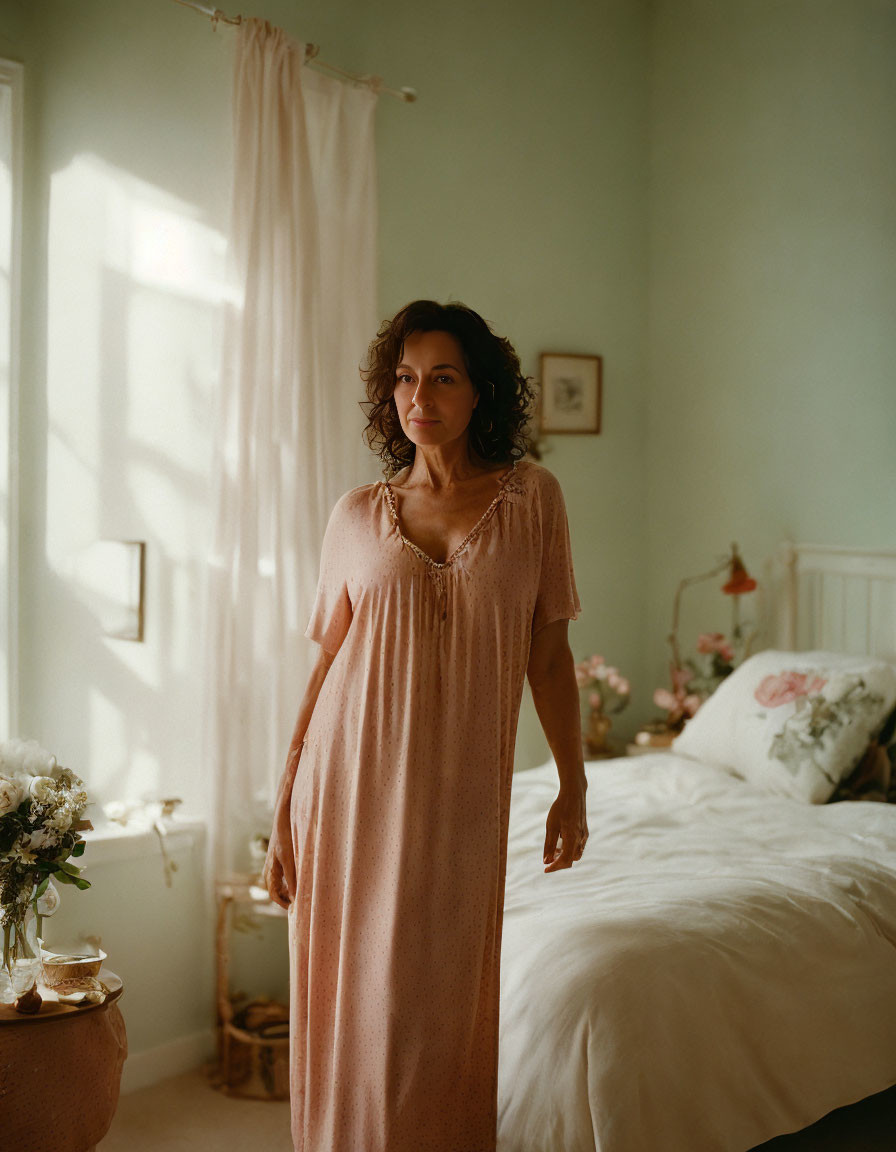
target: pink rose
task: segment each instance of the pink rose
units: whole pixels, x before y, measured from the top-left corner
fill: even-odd
[[[656,690],[654,694],[654,702],[669,713],[669,721],[675,723],[683,717],[692,717],[700,707],[703,702],[703,698],[695,693],[687,694],[682,686],[673,691],[662,688]]]
[[[597,693],[591,693],[589,697],[589,703],[592,710],[599,711],[602,707],[602,701],[601,696]]]
[[[732,662],[734,658],[733,648],[726,642],[723,633],[703,633],[698,637],[697,646],[697,652],[704,654],[718,653],[725,662]]]
[[[672,668],[672,673],[673,689],[678,693],[682,692],[684,688],[694,676],[693,670],[686,667]]]
[[[596,654],[591,657],[587,663],[588,672],[592,676],[597,676],[598,668],[605,663],[605,658],[600,655]]]
[[[630,683],[626,677],[619,676],[615,687],[616,691],[622,696],[628,696],[630,693]]]
[[[657,706],[667,711],[671,712],[677,710],[678,706],[678,701],[676,696],[670,690],[663,688],[659,688],[655,690],[653,699]]]
[[[592,678],[586,664],[580,663],[575,666],[575,674],[577,683],[579,687],[583,687],[587,685]]]
[[[810,680],[808,674],[791,670],[779,674],[766,676],[755,689],[754,696],[758,703],[764,707],[775,708],[794,701],[799,697],[817,694],[827,683],[826,679],[816,676]]]

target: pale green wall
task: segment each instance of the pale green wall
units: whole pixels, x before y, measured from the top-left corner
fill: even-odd
[[[17,60],[21,59],[22,46],[26,36],[26,23],[27,19],[21,5],[5,3],[0,10],[0,54],[9,59]]]
[[[783,540],[889,549],[896,548],[896,4],[889,0],[752,0],[748,4],[711,0],[656,0],[651,34],[650,375],[646,459],[649,475],[650,666],[659,672],[675,583],[683,575],[709,568],[733,538],[741,542],[749,565],[757,569]],[[689,638],[709,623],[721,629],[729,622],[722,596],[694,591],[686,629]]]

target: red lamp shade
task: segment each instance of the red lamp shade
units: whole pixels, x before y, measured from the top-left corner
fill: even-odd
[[[750,576],[738,551],[736,544],[733,543],[729,569],[729,579],[722,589],[723,593],[734,596],[738,596],[755,590],[758,582]]]

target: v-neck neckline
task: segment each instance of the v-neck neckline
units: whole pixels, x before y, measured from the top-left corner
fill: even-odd
[[[382,481],[383,489],[391,518],[400,541],[409,548],[427,564],[438,570],[443,570],[449,567],[455,560],[473,541],[479,534],[503,499],[507,489],[507,482],[516,472],[518,461],[515,460],[510,468],[499,477],[498,490],[487,508],[457,547],[442,561],[436,561],[403,533],[398,513],[394,493],[389,481]]]

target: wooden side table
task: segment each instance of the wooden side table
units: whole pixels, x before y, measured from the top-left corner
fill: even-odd
[[[271,900],[267,892],[247,876],[237,875],[216,884],[217,920],[216,956],[217,1063],[212,1075],[215,1086],[228,1095],[259,1099],[284,1100],[289,1098],[289,1068],[288,1005],[278,1005],[265,1001],[252,1001],[236,1014],[230,988],[230,944],[233,910],[239,906],[250,906],[256,914],[286,919],[287,912]],[[267,1025],[252,1027],[241,1022],[252,1007],[271,1008],[273,1017]]]
[[[121,979],[105,968],[98,977],[111,990],[103,1003],[80,1008],[45,999],[38,1013],[32,1016],[17,1013],[11,1005],[0,1005],[0,1144],[5,1149],[28,1152],[51,1148],[54,1152],[91,1152],[108,1131],[118,1103],[122,1067],[128,1051],[124,1021],[117,1002],[123,991]],[[52,995],[38,985],[41,994]]]
[[[677,733],[667,730],[661,722],[653,721],[643,726],[636,734],[632,742],[627,746],[626,755],[642,755],[669,751]]]

